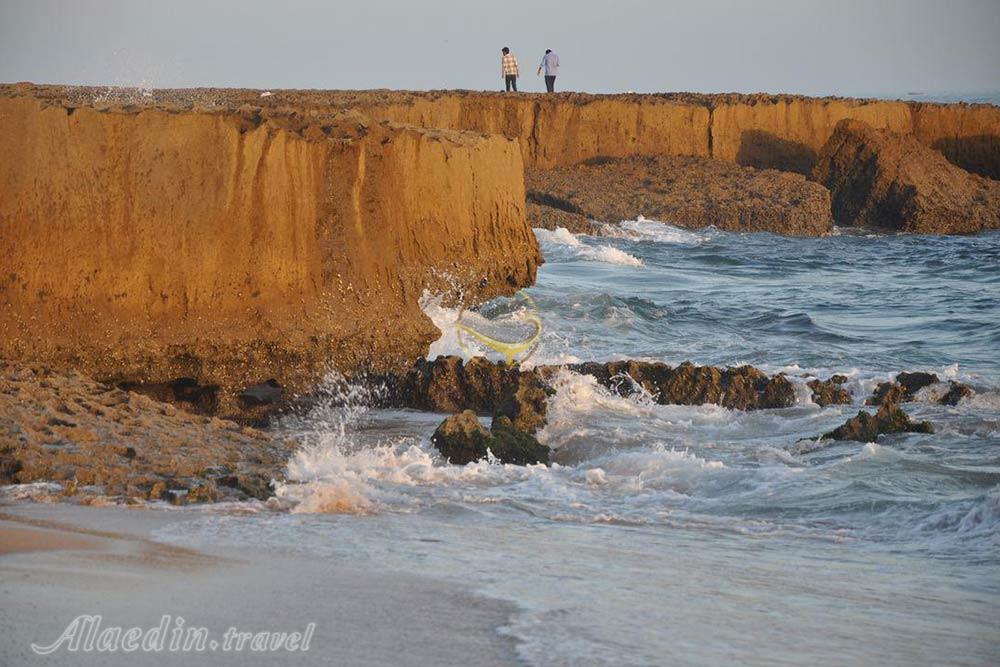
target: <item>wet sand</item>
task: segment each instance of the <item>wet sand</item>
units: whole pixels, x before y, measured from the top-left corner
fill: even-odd
[[[474,596],[461,587],[428,578],[374,571],[363,563],[334,562],[269,551],[219,554],[159,543],[150,537],[156,529],[180,519],[176,512],[76,507],[65,505],[17,505],[0,509],[0,664],[103,665],[149,664],[270,665],[287,661],[296,664],[377,665],[518,665],[512,641],[497,632],[509,619],[512,609],[503,603]],[[44,657],[33,654],[30,644],[51,645],[80,614],[101,615],[103,626],[155,628],[164,614],[184,618],[186,626],[205,626],[219,640],[231,626],[242,632],[301,631],[316,623],[308,652],[267,652],[141,653],[56,652]]]

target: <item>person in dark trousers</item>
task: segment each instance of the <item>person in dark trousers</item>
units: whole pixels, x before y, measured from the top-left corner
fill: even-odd
[[[557,72],[559,65],[559,56],[550,49],[546,49],[537,73],[540,75],[544,69],[546,89],[548,93],[553,93]]]
[[[503,47],[501,63],[502,76],[505,82],[506,92],[512,91],[517,92],[517,78],[519,75],[519,70],[517,61],[508,47]]]

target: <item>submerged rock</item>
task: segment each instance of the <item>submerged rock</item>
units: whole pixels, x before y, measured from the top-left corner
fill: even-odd
[[[626,158],[594,158],[581,164],[542,171],[533,170],[526,173],[527,198],[534,207],[528,207],[529,221],[533,226],[563,225],[572,231],[591,219],[611,223],[634,219],[639,215],[689,228],[715,227],[729,231],[764,232],[798,236],[820,236],[832,232],[829,194],[826,189],[800,175],[772,170],[762,170],[703,157],[679,156],[635,156]]]
[[[868,226],[897,231],[928,234],[971,233],[1000,227],[1000,182],[967,172],[951,163],[940,153],[920,143],[916,137],[877,129],[859,120],[841,120],[819,155],[811,177],[831,190],[833,218],[839,225]]]
[[[929,421],[913,422],[909,417],[899,406],[897,402],[885,402],[875,414],[862,411],[839,427],[821,436],[821,439],[846,440],[852,440],[862,442],[873,442],[877,440],[878,435],[903,432],[934,433],[934,426]]]
[[[466,410],[446,418],[436,429],[431,439],[432,444],[453,464],[462,465],[487,458],[488,452],[502,463],[521,465],[549,463],[549,448],[541,444],[531,435],[516,428],[507,416],[494,417],[490,430],[486,429],[472,410]]]
[[[954,406],[958,404],[962,399],[970,396],[974,393],[972,389],[966,385],[955,381],[951,381],[948,391],[940,398],[938,402],[943,405]]]

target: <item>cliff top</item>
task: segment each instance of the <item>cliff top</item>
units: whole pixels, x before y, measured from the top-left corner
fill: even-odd
[[[30,97],[66,107],[88,107],[126,112],[153,109],[168,111],[217,111],[236,110],[245,105],[276,110],[284,107],[302,109],[316,108],[339,109],[411,104],[423,100],[432,101],[444,98],[475,98],[485,100],[508,100],[513,99],[581,105],[607,100],[654,104],[681,104],[701,106],[710,109],[723,105],[753,105],[796,101],[835,102],[859,105],[878,103],[898,103],[916,107],[947,107],[951,106],[992,107],[996,105],[960,102],[950,103],[839,97],[811,97],[799,95],[758,93],[753,94],[733,93],[710,94],[681,92],[600,94],[565,92],[552,94],[487,92],[464,90],[411,91],[383,89],[359,90],[322,90],[218,88],[145,89],[131,87],[43,85],[23,82],[0,85],[0,97]]]

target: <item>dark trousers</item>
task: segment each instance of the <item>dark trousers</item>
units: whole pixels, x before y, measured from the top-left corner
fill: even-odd
[[[512,91],[517,92],[517,79],[516,75],[506,75],[505,78],[506,91],[508,92]]]
[[[555,75],[546,75],[544,76],[547,92],[551,93],[554,92],[554,88],[556,77]]]

